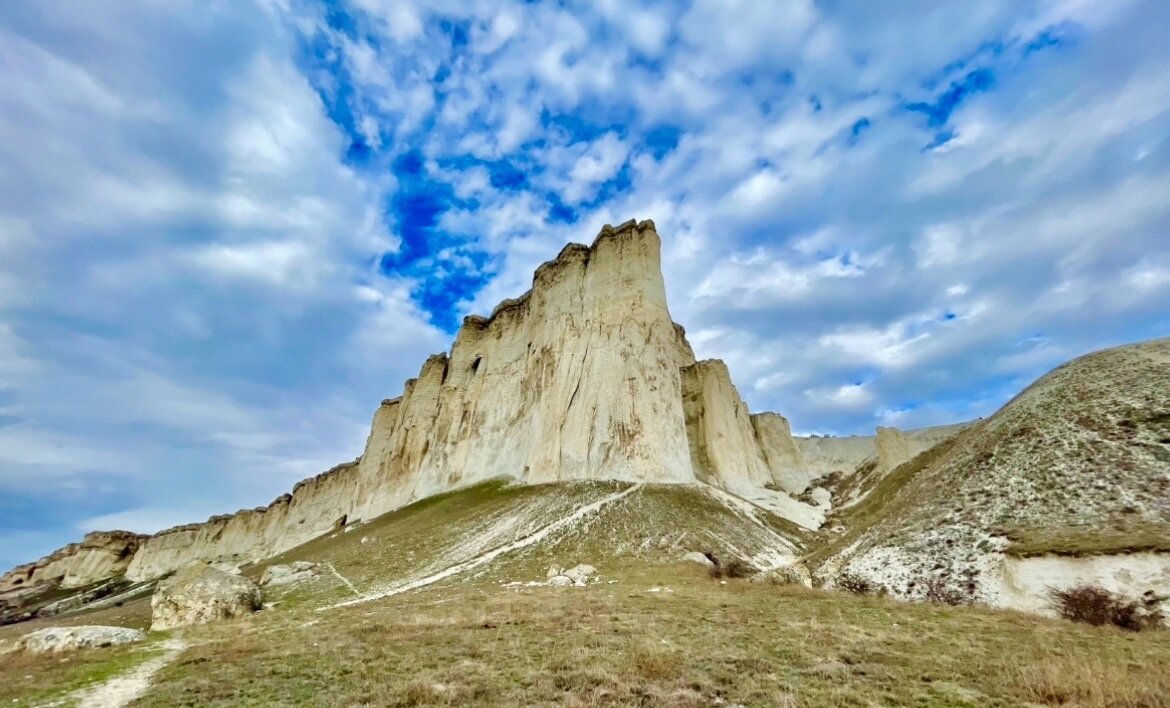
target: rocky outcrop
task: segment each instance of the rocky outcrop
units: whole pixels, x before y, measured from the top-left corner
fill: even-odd
[[[266,507],[211,518],[206,522],[181,526],[163,531],[145,540],[127,568],[125,576],[135,581],[157,578],[194,562],[229,562],[237,566],[271,557],[345,525],[353,507],[357,488],[356,463],[347,463],[297,484],[291,494],[283,495]]]
[[[735,493],[743,493],[750,489],[759,489],[774,482],[772,473],[764,459],[748,409],[732,383],[726,365],[720,360],[705,360],[682,369],[682,391],[692,465],[697,477],[701,480]]]
[[[629,221],[617,227],[605,226],[591,245],[570,244],[536,271],[529,292],[499,304],[489,317],[467,316],[449,352],[430,356],[399,397],[385,400],[375,413],[361,458],[299,484],[269,505],[167,530],[148,538],[134,537],[111,553],[85,554],[66,548],[41,564],[44,568],[10,573],[14,586],[50,575],[67,583],[124,573],[130,581],[154,580],[191,563],[223,563],[234,567],[266,559],[359,520],[373,518],[425,497],[504,476],[528,484],[569,480],[600,479],[666,483],[707,483],[815,529],[826,510],[789,497],[803,492],[812,480],[839,466],[850,472],[877,452],[872,437],[843,449],[839,439],[795,439],[782,416],[749,413],[722,361],[696,361],[683,329],[670,319],[660,264],[660,240],[652,221]],[[60,553],[70,557],[67,569],[52,560]]]
[[[42,583],[51,583],[62,588],[74,588],[86,586],[124,573],[141,543],[147,536],[124,531],[90,532],[78,543],[68,545],[35,562],[19,566],[0,576],[0,593],[33,586]]]
[[[680,368],[695,362],[682,330],[669,316],[659,260],[660,242],[652,222],[630,222],[615,228],[605,227],[590,247],[570,243],[556,258],[537,269],[530,292],[500,304],[489,317],[466,317],[450,353],[430,356],[417,377],[406,382],[402,396],[384,401],[375,414],[367,444],[360,459],[301,484],[269,506],[165,531],[147,540],[126,572],[134,580],[158,577],[192,561],[229,560],[241,564],[273,556],[356,519],[371,518],[433,494],[503,476],[530,483],[575,479],[610,479],[665,482],[693,482],[682,406]]]
[[[273,565],[266,568],[258,584],[263,587],[276,587],[296,584],[315,578],[317,564],[309,561],[296,561],[290,564],[283,564]]]
[[[379,411],[359,467],[361,505],[354,512],[365,519],[434,493],[504,475],[529,483],[591,478],[682,483],[691,480],[678,369],[694,362],[689,345],[669,316],[659,261],[659,239],[652,222],[629,222],[615,229],[606,226],[591,247],[570,244],[555,259],[537,269],[530,292],[500,304],[489,318],[467,317],[449,354],[437,355],[426,361],[418,378],[408,382],[403,394]]]
[[[792,435],[790,425],[787,419],[771,411],[752,415],[751,420],[759,446],[776,485],[780,489],[791,494],[798,494],[804,491],[812,480],[818,476],[806,462]]]
[[[98,648],[130,643],[144,640],[146,636],[142,631],[123,627],[89,625],[87,626],[57,627],[44,628],[22,636],[17,642],[16,649],[35,654],[60,652],[86,648]]]
[[[194,565],[184,569],[160,583],[151,599],[152,615],[151,631],[156,631],[246,616],[261,608],[261,593],[256,584],[249,579],[207,566]]]
[[[892,427],[878,427],[875,436],[814,436],[792,438],[804,465],[804,472],[809,481],[835,474],[849,476],[861,469],[872,465],[876,474],[884,474],[943,441],[952,437],[971,423],[960,423],[901,431]]]

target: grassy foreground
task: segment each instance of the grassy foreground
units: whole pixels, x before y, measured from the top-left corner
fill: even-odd
[[[1135,634],[992,610],[901,604],[889,600],[736,581],[720,584],[695,565],[602,568],[602,581],[585,588],[507,587],[461,582],[322,613],[295,601],[282,612],[264,612],[252,619],[190,631],[193,646],[158,675],[149,695],[134,705],[629,705],[703,706],[708,705],[899,705],[968,706],[1022,705],[1155,706],[1170,704],[1170,635],[1164,632]]]
[[[270,608],[246,619],[180,630],[188,648],[159,672],[136,706],[215,705],[409,706],[413,705],[890,706],[1170,706],[1170,631],[1134,633],[988,609],[921,604],[736,580],[721,583],[696,564],[678,562],[684,550],[700,548],[747,558],[788,543],[796,553],[804,541],[765,515],[746,517],[692,488],[600,482],[521,487],[492,483],[433,498],[303,545],[270,562],[309,560],[319,563],[316,579],[290,588],[265,590]],[[159,636],[139,648],[103,649],[40,657],[0,653],[0,705],[68,705],[71,693],[137,666],[158,651]],[[148,597],[119,607],[0,628],[0,648],[39,626],[87,623],[142,627],[149,623]],[[588,503],[616,498],[587,518],[485,564],[467,564],[485,552],[535,532]],[[583,588],[551,588],[540,584],[551,564],[592,563],[600,572],[600,580]],[[466,569],[421,588],[323,611],[360,593],[392,593],[406,581],[461,564]],[[265,563],[244,570],[257,578]]]

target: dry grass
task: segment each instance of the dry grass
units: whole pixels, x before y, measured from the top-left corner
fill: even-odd
[[[1081,556],[1108,554],[1150,552],[1170,552],[1170,523],[1143,522],[1123,523],[1112,526],[1078,526],[1011,528],[1000,531],[1013,542],[1004,552],[1017,557],[1032,557],[1044,555]]]
[[[1019,699],[1041,705],[1068,705],[1092,707],[1170,706],[1170,673],[1155,673],[1138,664],[1120,666],[1090,657],[1071,657],[1053,656],[1020,668],[1012,673]]]
[[[1124,696],[1142,696],[1137,686],[1161,687],[1170,673],[1170,646],[1153,634],[1136,634],[981,609],[901,604],[886,599],[740,581],[713,584],[698,565],[599,565],[608,581],[585,588],[503,588],[478,582],[460,582],[354,607],[319,613],[307,609],[262,614],[250,621],[201,629],[193,639],[200,643],[160,673],[155,690],[137,705],[632,705],[704,706],[722,702],[750,705],[1013,705],[1059,695],[1045,685],[1062,685],[1053,663],[1055,651],[1070,670],[1087,665],[1095,672],[1066,678],[1073,698],[1110,694],[1114,672],[1133,685]],[[653,586],[669,587],[673,592],[648,593]]]
[[[149,659],[157,650],[150,645],[142,646],[123,646],[41,655],[19,652],[0,654],[0,704],[7,706],[40,705],[128,670]]]

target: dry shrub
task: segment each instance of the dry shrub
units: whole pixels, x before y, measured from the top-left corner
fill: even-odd
[[[631,658],[631,664],[643,678],[654,680],[665,680],[674,678],[680,675],[682,667],[682,663],[678,652],[650,644],[644,644],[634,649]]]
[[[945,578],[936,576],[927,581],[925,595],[927,600],[934,603],[950,605],[954,606],[959,605],[970,604],[970,597],[958,589],[949,586]]]
[[[441,704],[446,702],[443,687],[423,679],[416,679],[409,684],[397,702],[397,705],[408,706],[415,706]]]
[[[1045,705],[1110,706],[1152,706],[1165,705],[1170,692],[1170,676],[1154,671],[1144,671],[1139,664],[1127,669],[1092,658],[1051,657],[1022,667],[1014,675],[1013,688],[1018,698],[1029,703]]]
[[[719,558],[709,552],[703,553],[713,564],[709,569],[710,576],[715,579],[730,578],[745,578],[753,576],[758,572],[756,568],[741,559],[735,557],[725,560]]]
[[[1053,588],[1049,590],[1050,598],[1060,616],[1066,619],[1098,626],[1111,625],[1132,631],[1162,627],[1163,617],[1156,598],[1149,596],[1145,601],[1135,600],[1130,601],[1119,597],[1101,587],[1092,585],[1082,585],[1064,589]]]
[[[855,594],[863,595],[875,593],[877,588],[873,582],[857,573],[849,571],[844,571],[837,576],[834,581],[834,586],[842,590]]]

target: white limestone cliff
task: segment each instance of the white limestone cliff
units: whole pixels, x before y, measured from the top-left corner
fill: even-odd
[[[68,545],[37,561],[19,566],[0,576],[0,593],[34,586],[40,583],[54,583],[63,588],[73,588],[85,586],[124,572],[146,536],[124,531],[98,532],[87,533],[81,542]]]
[[[101,572],[137,581],[161,577],[193,562],[224,562],[240,565],[268,558],[358,520],[367,520],[425,497],[503,476],[527,484],[586,479],[606,479],[661,483],[706,483],[771,510],[809,528],[816,528],[827,509],[791,498],[832,467],[850,471],[879,452],[872,437],[842,447],[840,439],[795,439],[785,419],[773,413],[751,415],[720,360],[696,361],[683,329],[670,319],[660,261],[660,240],[652,221],[604,227],[591,246],[571,244],[535,271],[531,291],[497,306],[489,317],[466,317],[449,353],[432,355],[398,397],[384,401],[375,413],[365,448],[358,459],[301,483],[268,506],[174,528],[140,540],[133,552]],[[902,445],[884,457],[903,456],[912,446]]]

